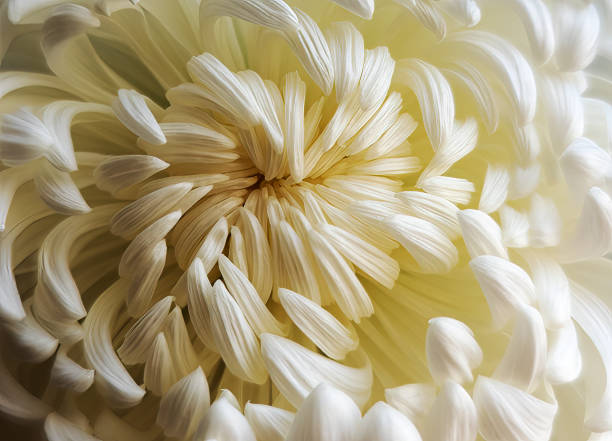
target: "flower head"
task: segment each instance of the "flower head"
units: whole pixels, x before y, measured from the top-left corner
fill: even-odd
[[[15,437],[40,424],[47,439],[117,439],[422,441],[500,441],[591,440],[612,434],[612,317],[609,294],[612,240],[612,172],[610,114],[610,5],[606,1],[448,0],[333,0],[83,0],[6,0],[1,2],[0,171],[0,411]]]

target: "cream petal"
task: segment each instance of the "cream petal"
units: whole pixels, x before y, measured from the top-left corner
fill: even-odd
[[[374,0],[331,0],[337,4],[360,17],[368,20],[371,19],[375,8]]]
[[[364,42],[361,34],[351,22],[335,22],[326,31],[326,35],[333,61],[336,80],[336,95],[338,103],[344,101],[355,89],[358,85],[362,71],[365,57]],[[344,3],[355,5],[359,3],[354,1],[347,1]]]
[[[213,268],[222,254],[224,248],[229,234],[227,218],[222,216],[212,227],[206,236],[196,255],[203,263],[207,275]],[[183,259],[180,260],[182,263]]]
[[[279,288],[278,293],[281,304],[295,325],[322,350],[321,351],[331,358],[338,360],[343,359],[347,353],[355,349],[358,344],[358,340],[354,330],[352,332],[329,312],[314,302],[301,295],[289,290],[283,288]]]
[[[574,5],[567,3],[560,3],[555,5],[554,14],[554,26],[556,42],[555,60],[560,70],[573,72],[586,68],[596,56],[600,30],[600,24],[599,13],[594,5]]]
[[[208,280],[204,266],[199,258],[195,258],[188,270],[187,277],[188,299],[188,307],[189,315],[195,331],[202,342],[209,348],[216,350],[213,332],[211,327],[210,316],[208,310],[206,297],[212,296],[212,286]]]
[[[319,233],[311,229],[308,233],[308,241],[312,248],[313,252],[316,257],[317,264],[336,302],[344,314],[353,321],[359,323],[362,317],[369,317],[374,311],[373,306],[369,297],[363,286],[347,262],[335,248]]]
[[[148,390],[158,396],[164,396],[172,385],[176,383],[179,378],[178,374],[175,369],[171,353],[164,333],[158,333],[153,342],[146,361],[143,377],[143,381]]]
[[[436,6],[431,2],[427,0],[395,0],[401,5],[408,9],[409,12],[417,19],[419,23],[434,34],[438,40],[444,39],[446,35],[446,22],[442,14]]]
[[[117,356],[113,348],[111,333],[115,318],[123,302],[123,297],[126,286],[120,281],[114,284],[98,297],[86,317],[83,326],[85,333],[83,340],[85,356],[89,363],[96,370],[96,387],[101,394],[114,408],[127,408],[139,404],[146,392],[136,384]]]
[[[151,347],[156,336],[162,329],[164,324],[173,300],[172,296],[167,296],[157,302],[131,326],[125,335],[123,342],[117,351],[118,355],[125,364],[131,364],[144,363],[148,357]]]
[[[508,196],[508,190],[510,182],[510,175],[508,169],[501,165],[488,164],[484,182],[479,202],[478,209],[486,213],[491,213],[499,209],[506,200]]]
[[[192,345],[184,319],[182,311],[179,306],[175,306],[168,316],[166,320],[164,331],[168,343],[176,374],[180,378],[186,376],[198,366],[198,358]]]
[[[13,113],[6,114],[2,116],[1,124],[0,143],[0,159],[4,164],[11,165],[19,165],[45,155],[48,149],[52,147],[54,142],[54,138],[42,121],[28,110],[24,109],[20,109]]]
[[[416,383],[412,384],[408,384],[392,388],[385,389],[385,400],[392,406],[401,412],[416,424],[419,424],[429,412],[436,398],[436,389],[434,385],[421,383]]]
[[[299,22],[299,26],[295,28],[289,28],[284,31],[284,35],[289,45],[300,62],[313,81],[318,85],[325,95],[329,95],[332,90],[334,82],[334,68],[329,47],[321,30],[315,21],[309,16],[298,9],[294,10]]]
[[[541,65],[546,63],[552,57],[555,47],[555,38],[551,16],[546,3],[540,0],[533,1],[525,0],[513,0],[508,3],[513,11],[518,15],[525,29],[531,47],[531,51],[537,63]]]
[[[193,437],[193,441],[234,441],[238,440],[245,441],[256,441],[255,435],[247,420],[242,413],[238,410],[225,398],[221,397],[214,402],[200,423]]]
[[[582,357],[580,351],[576,329],[573,322],[568,322],[562,327],[548,332],[548,351],[546,363],[546,380],[552,384],[562,384],[574,381],[580,374],[582,370]]]
[[[126,127],[133,133],[141,138],[145,141],[155,145],[166,144],[166,138],[153,114],[150,109],[145,96],[133,90],[120,89],[117,93],[117,97],[112,104],[113,111],[122,124]]]
[[[267,378],[267,374],[257,339],[240,308],[225,287],[222,281],[217,280],[214,285],[212,295],[205,297],[210,319],[211,330],[217,347],[230,372],[244,380],[263,385]]]
[[[53,412],[46,417],[44,424],[44,431],[46,436],[49,441],[100,441],[100,439],[85,432],[75,424],[61,416],[60,414]]]
[[[503,258],[508,259],[507,251],[502,241],[502,233],[501,229],[498,225],[490,216],[479,210],[467,209],[459,212],[458,217],[462,230],[463,238],[469,253],[472,258],[482,255],[491,255]]]
[[[463,322],[447,317],[437,317],[429,320],[429,325],[426,338],[426,344],[427,364],[431,374],[437,384],[442,385],[448,380],[461,384],[473,381],[472,370],[478,367],[482,361],[483,355],[482,351],[474,338],[473,333]]]
[[[608,152],[598,146],[590,140],[585,138],[578,138],[571,143],[563,153],[560,158],[560,164],[569,189],[576,197],[579,202],[583,199],[591,187],[596,186],[602,186],[606,177],[612,170],[612,158]]]
[[[284,335],[283,327],[270,312],[259,296],[256,290],[245,275],[224,255],[219,255],[219,268],[225,284],[240,308],[256,335],[264,333],[271,333],[280,335]]]
[[[221,0],[211,0],[201,5],[201,18],[221,16],[230,16],[261,25],[270,28],[280,30],[288,28],[296,28],[299,24],[298,19],[294,11],[282,0],[233,0],[229,1]]]
[[[161,160],[157,157],[145,155],[122,155],[120,156],[114,156],[104,160],[95,168],[93,173],[96,181],[96,186],[102,190],[107,191],[116,196],[123,190],[140,183],[144,181],[158,172],[167,168],[170,164]]]
[[[359,84],[360,95],[359,102],[362,109],[369,109],[380,105],[388,92],[395,68],[395,61],[391,56],[387,47],[382,46],[371,50],[366,50],[364,59],[364,63]]]
[[[552,429],[553,421],[557,410],[556,405],[545,402],[517,388],[486,377],[480,376],[477,380],[473,394],[473,398],[478,414],[479,433],[488,441],[499,441],[513,439],[531,441],[549,439]]]
[[[422,270],[429,273],[444,273],[449,271],[457,264],[458,258],[457,250],[447,236],[437,227],[431,223],[422,219],[416,217],[403,215],[393,215],[388,217],[384,221],[385,230],[406,249],[417,262]]]
[[[428,418],[425,431],[427,435],[426,439],[433,441],[475,441],[478,429],[477,412],[473,402],[469,394],[459,385],[448,380],[441,389],[439,394],[434,403]]]
[[[503,84],[514,108],[513,115],[519,125],[527,124],[534,118],[535,114],[537,94],[533,71],[521,53],[507,41],[491,33],[480,31],[465,31],[455,33],[446,40],[449,42],[458,43],[462,50],[457,51],[457,55],[461,54],[461,57],[470,56],[487,66]]]
[[[286,410],[267,405],[248,403],[245,406],[244,413],[258,440],[275,441],[285,441],[289,432],[292,423],[295,416],[295,414]]]
[[[458,220],[458,209],[455,205],[444,198],[423,192],[415,191],[404,191],[396,193],[396,197],[400,199],[405,204],[410,215],[426,220],[430,222],[442,231],[452,240],[459,237],[461,230]]]
[[[349,441],[356,438],[359,423],[361,419],[361,412],[355,403],[349,396],[323,382],[311,392],[298,409],[286,439],[288,441],[308,441],[312,440]]]
[[[209,390],[207,380],[200,366],[191,373],[183,378],[173,385],[161,399],[156,419],[157,424],[164,428],[164,432],[166,436],[179,438],[181,439],[190,437],[196,429],[199,422],[209,409],[210,403]]]
[[[486,298],[491,314],[493,327],[500,330],[514,315],[517,308],[522,304],[530,304],[536,299],[535,288],[531,279],[527,273],[517,265],[500,257],[485,255],[481,255],[471,260],[470,265]]]
[[[539,312],[533,307],[526,305],[518,305],[513,332],[503,357],[493,374],[493,378],[528,392],[533,392],[539,384],[545,371],[547,348],[547,338],[543,320]]]
[[[50,377],[50,382],[60,388],[63,389],[71,390],[77,393],[82,393],[88,390],[93,383],[95,370],[91,369],[86,369],[69,357],[66,349],[62,347],[57,353],[52,366]]]
[[[64,172],[57,169],[46,161],[41,163],[34,180],[39,194],[42,200],[51,208],[55,211],[61,214],[71,215],[90,212],[92,210],[87,204],[71,177],[69,173]]]
[[[471,193],[475,192],[475,187],[473,183],[466,179],[443,176],[435,176],[423,180],[419,183],[419,187],[428,193],[445,199],[452,203],[465,205],[469,203],[471,198]]]
[[[528,216],[525,212],[515,210],[515,209],[507,205],[502,205],[499,210],[502,227],[502,234],[504,245],[513,248],[519,248],[526,247],[528,244],[529,221]]]
[[[397,410],[383,402],[379,401],[372,406],[364,416],[358,427],[356,441],[382,440],[415,441],[421,441],[421,437],[418,431],[412,422],[403,414]]]
[[[249,279],[253,284],[264,302],[268,300],[271,292],[273,280],[269,270],[271,265],[271,256],[268,241],[264,229],[255,215],[244,207],[239,210],[244,236],[246,257],[249,264]]]
[[[437,68],[418,59],[400,60],[397,74],[398,80],[409,86],[418,98],[424,124],[428,137],[435,152],[439,151],[451,136],[453,132],[455,110],[452,90],[447,81]]]
[[[262,351],[266,366],[272,380],[281,393],[294,407],[299,408],[303,401],[316,386],[324,382],[345,393],[349,396],[362,408],[369,399],[372,382],[372,372],[369,360],[365,361],[364,366],[358,367],[350,367],[336,362],[311,351],[288,339],[270,334],[261,334]]]
[[[290,174],[296,182],[300,182],[304,176],[304,152],[305,148],[304,139],[304,108],[306,89],[306,85],[300,78],[298,72],[286,74],[283,94],[285,103],[285,125],[287,158]]]

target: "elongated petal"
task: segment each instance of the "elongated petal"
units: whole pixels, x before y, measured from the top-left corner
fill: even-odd
[[[362,18],[367,19],[371,19],[375,8],[374,0],[331,0],[333,1],[347,10],[357,15]]]
[[[45,420],[44,427],[44,431],[46,436],[49,441],[100,441],[99,438],[93,436],[82,430],[77,426],[57,413],[55,412],[49,414]]]
[[[225,398],[221,397],[214,402],[200,423],[193,437],[193,441],[234,441],[238,440],[245,441],[256,441],[255,435],[247,420],[243,414],[238,410]]]
[[[155,118],[148,106],[144,96],[133,90],[122,89],[118,91],[117,96],[112,105],[113,110],[118,119],[132,132],[146,141],[152,144],[158,145],[166,143],[166,138]]]
[[[284,397],[297,408],[314,388],[321,383],[325,382],[350,396],[362,408],[369,398],[372,381],[372,373],[369,361],[365,361],[365,366],[355,368],[340,364],[313,352],[290,340],[270,334],[261,334],[262,350],[266,365],[272,380]]]
[[[473,395],[474,403],[478,412],[479,431],[487,441],[501,441],[511,439],[530,441],[546,439],[550,437],[553,422],[557,409],[555,405],[543,401],[517,388],[489,378],[480,376],[477,380]]]
[[[430,384],[415,383],[413,384],[408,384],[389,389],[385,389],[385,400],[392,406],[407,416],[412,421],[416,423],[420,422],[429,412],[436,398],[436,390],[435,386]]]
[[[515,309],[521,304],[529,304],[535,300],[535,288],[528,274],[517,265],[507,260],[494,256],[482,255],[471,260],[470,265],[487,300],[491,312],[493,325],[496,329],[501,329],[514,314]]]
[[[594,5],[574,5],[561,3],[555,7],[554,23],[556,42],[555,59],[561,71],[578,71],[588,66],[596,55],[600,26],[599,15]]]
[[[188,303],[189,314],[196,333],[202,342],[208,347],[212,349],[216,348],[208,310],[206,297],[212,296],[212,286],[206,275],[202,262],[199,258],[195,258],[187,273]]]
[[[495,371],[493,378],[531,393],[538,386],[544,372],[546,360],[547,346],[546,330],[541,316],[536,309],[527,305],[520,305],[517,310],[517,315],[512,335],[504,356]]]
[[[426,350],[429,370],[436,383],[441,385],[450,380],[459,384],[472,381],[472,370],[479,366],[482,360],[483,354],[470,329],[460,321],[445,317],[430,319],[426,339]]]
[[[463,238],[469,253],[472,258],[482,255],[492,255],[507,259],[508,255],[502,241],[502,233],[500,228],[496,222],[489,216],[482,211],[468,209],[458,213],[459,222],[462,228]]]
[[[362,109],[368,109],[380,105],[387,94],[395,68],[395,60],[391,57],[387,47],[378,47],[371,50],[366,50],[365,54],[364,63],[359,85],[360,93],[360,105]]]
[[[473,441],[476,439],[478,426],[477,415],[477,411],[471,398],[467,392],[459,385],[448,380],[443,386],[432,408],[428,418],[426,429],[427,439],[433,441]]]
[[[50,208],[61,214],[72,214],[87,213],[91,210],[68,173],[57,169],[52,165],[47,162],[43,162],[38,170],[38,174],[35,177],[35,183],[40,196]]]
[[[275,441],[285,441],[291,427],[295,414],[286,410],[267,405],[248,403],[245,406],[244,413],[258,440]]]
[[[418,431],[412,422],[403,414],[397,410],[383,402],[379,401],[372,406],[364,416],[360,423],[357,431],[358,435],[356,438],[358,441],[379,440],[384,440],[391,439],[399,441],[421,441],[421,437]]]
[[[121,190],[141,182],[152,176],[156,173],[167,168],[169,164],[153,156],[141,155],[122,155],[108,158],[104,160],[98,165],[94,171],[94,176],[98,187],[115,195]]]
[[[205,414],[209,408],[210,404],[209,390],[205,375],[200,366],[190,374],[184,377],[172,386],[162,398],[160,402],[159,409],[156,419],[157,424],[164,428],[164,432],[166,436],[179,438],[188,438],[195,430],[200,420]]]

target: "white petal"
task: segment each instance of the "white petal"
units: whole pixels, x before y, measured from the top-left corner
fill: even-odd
[[[157,302],[142,316],[135,322],[125,335],[123,342],[117,351],[118,355],[125,364],[131,364],[142,363],[146,361],[154,339],[161,330],[168,314],[173,299],[171,296],[167,296]]]
[[[548,335],[548,351],[546,365],[546,380],[553,384],[561,384],[573,381],[579,376],[582,370],[582,357],[580,351],[577,333],[573,322],[567,322],[564,327],[550,331]]]
[[[384,440],[407,441],[421,441],[421,437],[414,425],[406,416],[397,410],[383,402],[379,401],[372,406],[364,416],[358,427],[356,441]]]
[[[401,60],[398,68],[397,79],[410,87],[417,97],[426,131],[433,148],[437,152],[449,139],[453,131],[453,126],[455,111],[452,91],[447,81],[436,67],[417,59]]]
[[[428,384],[415,383],[413,384],[408,384],[389,389],[385,389],[385,400],[392,406],[407,416],[409,419],[417,424],[428,414],[436,398],[436,389],[434,385]]]
[[[561,255],[563,259],[573,261],[602,256],[609,252],[612,246],[612,200],[604,191],[597,187],[592,187],[585,196],[581,214],[573,234],[561,248]]]
[[[351,22],[335,22],[327,30],[326,34],[334,65],[336,94],[338,103],[343,101],[357,88],[362,71],[365,57],[364,42],[361,34]],[[339,3],[358,5],[359,2],[349,0],[341,1]]]
[[[167,186],[146,195],[131,203],[114,215],[111,220],[111,233],[127,238],[133,238],[146,227],[165,214],[183,197],[189,192],[193,186],[191,183],[180,183]]]
[[[209,408],[210,404],[209,390],[207,380],[200,366],[191,373],[175,383],[161,399],[156,419],[157,424],[164,428],[165,435],[169,437],[184,438],[189,438],[196,428],[200,420],[205,414]]]
[[[323,382],[313,390],[304,401],[299,408],[286,439],[288,441],[308,441],[315,440],[342,441],[352,441],[355,437],[361,417],[361,412],[355,403],[349,396]]]
[[[146,393],[134,381],[117,356],[112,346],[111,332],[115,317],[123,302],[123,291],[126,287],[120,282],[115,282],[110,288],[100,295],[88,313],[83,325],[85,332],[83,340],[85,355],[89,363],[96,371],[96,385],[99,391],[108,401],[111,405],[117,408],[126,408],[138,404]]]
[[[528,236],[529,226],[529,222],[528,215],[509,206],[504,205],[499,209],[502,228],[503,243],[509,247],[519,248],[527,246],[529,240]]]
[[[372,382],[372,372],[369,360],[365,360],[364,366],[355,368],[338,363],[311,351],[290,340],[270,334],[262,334],[261,338],[263,354],[268,371],[274,384],[285,398],[295,407],[299,408],[303,401],[316,386],[324,382],[345,393],[351,397],[359,407],[363,407],[369,399]]]
[[[595,5],[573,5],[566,3],[555,4],[554,24],[556,41],[555,59],[560,71],[578,71],[588,66],[596,55],[600,26],[599,15]]]
[[[458,215],[459,222],[461,226],[463,238],[469,253],[472,258],[482,255],[491,255],[507,259],[508,255],[505,247],[502,241],[502,233],[500,228],[496,222],[489,216],[483,212],[478,210],[469,209],[460,211]]]
[[[476,277],[485,296],[490,309],[494,328],[501,329],[514,316],[516,308],[522,304],[531,304],[535,299],[535,288],[528,274],[521,268],[512,262],[496,256],[481,255],[471,260],[470,265]]]
[[[529,305],[520,305],[517,309],[517,313],[512,336],[501,361],[494,372],[493,377],[498,380],[531,393],[538,386],[545,369],[547,348],[547,341],[546,332],[542,318],[538,311]]]
[[[225,217],[220,217],[207,234],[195,257],[201,258],[206,274],[210,273],[210,272],[217,263],[225,246],[229,232],[227,218]],[[179,262],[183,263],[183,259],[179,259]]]
[[[593,431],[602,432],[612,430],[612,385],[610,381],[612,377],[612,314],[606,304],[593,293],[577,284],[571,284],[572,300],[572,317],[591,341],[597,353],[596,358],[590,357],[585,357],[583,364],[586,373],[592,372],[596,375],[586,375],[584,380],[586,388],[585,405],[586,406],[584,423],[586,428]]]
[[[399,264],[390,256],[369,243],[347,231],[330,224],[323,224],[319,226],[319,230],[332,246],[333,246],[345,257],[364,273],[377,282],[390,289],[392,288],[399,274]]]
[[[436,38],[440,40],[444,39],[446,32],[446,23],[442,14],[434,4],[427,0],[396,0],[396,2],[408,9],[408,10],[419,22],[423,26],[435,34]]]
[[[596,186],[602,186],[605,178],[612,170],[612,158],[609,153],[595,144],[591,140],[584,138],[578,138],[571,143],[563,153],[560,158],[560,164],[569,189],[576,197],[578,201],[582,200],[591,187]]]
[[[262,404],[254,404],[249,402],[245,406],[244,413],[258,440],[275,441],[285,441],[290,429],[295,414],[286,410]]]
[[[192,58],[188,63],[187,67],[190,74],[194,80],[204,85],[212,93],[216,103],[226,109],[237,121],[241,122],[247,127],[257,125],[260,121],[260,117],[261,111],[256,101],[249,88],[245,87],[245,84],[220,61],[210,53],[205,53]],[[255,3],[251,1],[237,1],[231,3]]]
[[[532,53],[538,64],[543,65],[549,60],[553,53],[555,46],[555,41],[551,16],[547,4],[540,0],[533,1],[527,0],[512,0],[507,4],[511,5],[511,10],[518,15],[527,33]]]
[[[469,204],[471,197],[471,195],[475,190],[474,184],[466,179],[443,176],[437,176],[435,177],[430,177],[420,182],[419,186],[426,192],[445,199],[452,203],[459,204]]]
[[[541,166],[539,162],[535,162],[524,167],[520,166],[515,166],[511,172],[512,174],[510,184],[508,188],[508,200],[518,200],[531,195],[539,185],[541,180],[540,176],[541,170]]]
[[[101,162],[94,171],[94,176],[96,181],[96,185],[101,189],[115,195],[121,190],[142,182],[156,173],[167,168],[169,164],[153,156],[141,155],[122,155],[108,158]]]
[[[182,311],[179,306],[175,306],[168,316],[166,322],[164,330],[168,343],[176,374],[178,378],[184,377],[194,370],[199,364],[198,358],[194,349],[184,320]]]
[[[195,331],[202,342],[209,348],[216,350],[216,348],[208,310],[206,297],[212,296],[212,286],[208,279],[204,268],[202,262],[199,258],[195,258],[188,270],[187,277],[188,299],[188,307],[189,315]]]
[[[86,213],[92,211],[80,193],[79,190],[68,173],[59,170],[45,160],[38,169],[38,173],[35,177],[35,183],[41,199],[52,209],[61,214],[73,214]]]
[[[458,260],[457,249],[443,232],[437,227],[431,223],[422,219],[416,217],[403,215],[393,215],[384,219],[385,230],[407,250],[416,261],[422,270],[429,273],[444,273],[450,271],[456,264]]]
[[[556,410],[556,405],[545,402],[515,387],[481,376],[477,380],[473,395],[474,402],[478,411],[479,431],[486,441],[521,440],[528,441],[536,441],[549,439]]]
[[[481,16],[481,12],[477,2],[474,0],[441,0],[439,3],[439,7],[453,18],[460,24],[467,27],[473,27],[479,23]]]
[[[244,380],[263,385],[267,378],[267,374],[256,336],[250,327],[244,315],[236,302],[229,293],[222,281],[217,280],[213,288],[213,295],[206,297],[206,302],[210,318],[211,328],[216,346],[230,372]]]
[[[510,181],[510,176],[506,167],[492,164],[488,164],[484,182],[481,194],[478,209],[486,213],[491,213],[497,210],[505,202],[508,195],[508,189]]]
[[[368,20],[371,19],[375,8],[374,0],[331,0],[341,6],[347,10],[359,16],[360,17]]]
[[[60,348],[53,362],[53,366],[51,370],[50,378],[50,382],[60,388],[71,390],[77,393],[82,393],[89,389],[93,383],[95,370],[91,369],[86,369],[69,357],[66,349]]]
[[[133,90],[120,89],[117,93],[117,97],[113,102],[112,107],[115,114],[124,126],[128,128],[131,132],[140,137],[145,141],[155,145],[166,144],[166,138],[153,114],[149,108],[144,96]]]
[[[566,327],[569,321],[571,308],[570,303],[570,293],[568,280],[561,266],[553,259],[545,257],[526,255],[525,257],[529,265],[536,291],[538,307],[547,328],[550,329]]]
[[[11,165],[18,165],[32,160],[45,155],[46,151],[54,144],[54,138],[40,119],[25,109],[20,109],[13,113],[3,115],[1,123],[0,144],[0,159],[4,164]]]
[[[245,275],[224,255],[220,255],[218,263],[221,274],[229,292],[231,293],[256,335],[264,333],[270,333],[283,335],[282,324],[277,321],[267,308],[265,303],[261,299],[256,290]]]
[[[323,92],[325,95],[329,95],[332,91],[334,80],[334,73],[332,60],[330,50],[323,34],[316,22],[309,16],[298,9],[294,9],[300,25],[294,29],[287,29],[284,33],[288,43],[306,71]]]
[[[205,17],[209,16],[213,17],[218,16],[230,16],[271,28],[280,30],[298,26],[298,20],[292,9],[283,0],[211,0],[202,4],[201,14]]]
[[[478,127],[475,119],[469,117],[464,123],[459,123],[453,127],[448,139],[445,143],[440,145],[430,162],[420,175],[419,180],[423,180],[430,176],[438,176],[443,174],[458,161],[470,153],[475,148],[478,136]]]
[[[370,298],[355,274],[346,261],[336,249],[319,233],[311,229],[308,233],[308,239],[311,246],[320,270],[336,302],[345,315],[352,320],[358,323],[362,317],[369,317],[374,311]]]
[[[431,222],[441,230],[452,240],[456,239],[460,233],[460,227],[457,216],[458,208],[452,203],[443,198],[428,193],[416,191],[406,191],[396,193],[396,195],[406,206],[409,214]]]
[[[561,232],[561,217],[554,201],[553,200],[542,196],[537,192],[532,196],[529,214],[529,220],[530,224],[529,235],[530,245],[537,248],[554,246],[559,244]]]
[[[300,78],[298,72],[290,73],[285,76],[284,96],[285,104],[285,128],[286,138],[287,158],[290,174],[296,182],[300,182],[304,176],[304,108],[306,89],[306,85]]]
[[[365,153],[365,158],[369,160],[378,158],[382,158],[388,153],[401,146],[415,130],[418,124],[410,114],[406,113],[402,113],[390,127],[386,131]]]
[[[473,381],[472,370],[478,367],[482,361],[483,354],[470,329],[464,323],[448,317],[439,317],[430,320],[426,338],[426,344],[427,364],[432,376],[438,385],[443,385],[447,379],[460,384]]]
[[[77,426],[54,411],[46,417],[44,424],[44,431],[46,436],[49,441],[100,441],[99,438],[90,435],[82,430]]]
[[[273,281],[271,273],[269,270],[271,266],[271,259],[270,250],[267,238],[263,228],[256,216],[244,207],[239,210],[244,235],[246,256],[249,263],[249,279],[253,284],[264,302],[268,300],[271,292]]]
[[[513,46],[501,37],[482,31],[465,31],[452,34],[447,41],[458,42],[464,51],[457,51],[463,58],[468,54],[492,70],[496,77],[502,82],[513,105],[515,118],[519,125],[524,125],[531,121],[535,115],[537,95],[535,82],[532,70],[522,54]]]
[[[295,325],[329,357],[338,360],[343,359],[347,353],[355,349],[358,344],[357,336],[347,328],[329,312],[314,302],[301,295],[289,290],[283,288],[279,288],[278,293],[281,304]]]
[[[391,56],[387,47],[378,47],[372,50],[366,50],[365,54],[364,63],[359,85],[360,93],[360,105],[362,109],[369,109],[380,104],[387,94],[395,68],[395,61]]]
[[[535,162],[540,153],[541,149],[540,137],[535,125],[531,123],[523,125],[513,122],[512,127],[512,143],[515,154],[520,165],[528,165],[531,163]]]
[[[477,435],[478,425],[476,409],[469,394],[459,385],[448,380],[443,386],[432,408],[428,418],[426,429],[427,439],[431,441],[474,441]]]
[[[193,437],[193,441],[256,441],[255,435],[247,420],[242,413],[238,410],[225,398],[221,397],[214,402],[198,427],[196,432]]]
[[[169,389],[178,379],[178,374],[175,369],[171,353],[164,333],[159,332],[154,340],[146,362],[143,377],[143,381],[147,388],[155,395],[162,396],[166,394]]]

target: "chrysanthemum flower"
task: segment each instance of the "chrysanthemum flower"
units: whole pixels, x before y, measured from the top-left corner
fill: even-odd
[[[612,262],[604,256],[612,249],[612,38],[612,6],[609,1],[537,0],[314,0],[6,0],[0,2],[0,114],[0,438],[13,440],[376,441],[600,441],[612,438]]]

